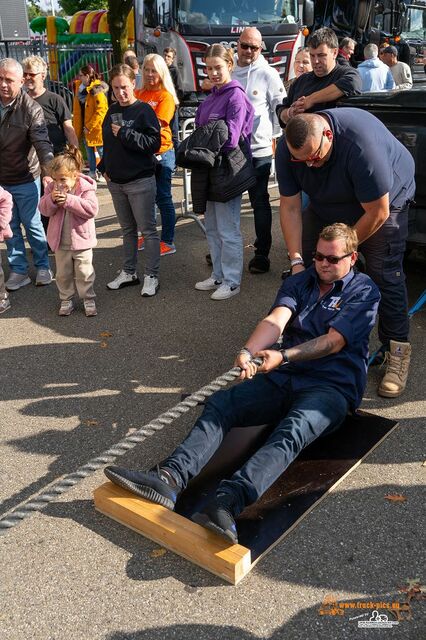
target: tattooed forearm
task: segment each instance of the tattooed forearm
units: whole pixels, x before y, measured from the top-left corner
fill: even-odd
[[[309,360],[318,359],[339,351],[341,347],[336,342],[329,334],[327,334],[296,346],[286,349],[286,354],[290,361],[291,362],[304,361]]]

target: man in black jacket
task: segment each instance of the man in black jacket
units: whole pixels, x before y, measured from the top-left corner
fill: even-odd
[[[37,270],[36,285],[46,285],[52,283],[52,274],[49,266],[47,242],[38,207],[41,167],[47,164],[53,157],[53,148],[49,140],[47,128],[42,108],[23,91],[23,68],[15,59],[5,58],[0,61],[0,184],[13,196],[13,215],[11,223],[13,238],[6,240],[8,259],[11,271],[6,287],[10,292],[31,283],[28,273],[28,263],[21,225],[25,228],[26,236],[31,247],[34,264]]]
[[[356,70],[348,65],[337,65],[336,58],[339,50],[337,36],[330,28],[324,27],[314,32],[309,39],[308,44],[313,71],[303,74],[291,84],[288,95],[276,109],[281,126],[285,126],[291,117],[304,112],[314,112],[335,107],[339,99],[343,96],[360,95],[362,86],[361,79]]]

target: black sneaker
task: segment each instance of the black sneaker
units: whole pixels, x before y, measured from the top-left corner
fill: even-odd
[[[166,508],[173,510],[178,496],[181,491],[181,489],[169,471],[163,468],[158,467],[154,470],[146,471],[134,471],[114,466],[109,466],[104,469],[105,476],[114,483],[132,492]]]
[[[195,522],[215,532],[235,544],[238,544],[238,538],[236,525],[232,511],[230,500],[226,497],[219,496],[213,500],[204,508],[202,512],[194,513],[191,518]]]
[[[256,274],[265,273],[270,270],[270,261],[268,257],[263,255],[256,254],[250,261],[248,267],[250,273]]]

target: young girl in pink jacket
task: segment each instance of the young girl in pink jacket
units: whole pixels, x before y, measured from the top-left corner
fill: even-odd
[[[12,195],[0,186],[0,241],[3,241],[12,237],[12,232],[9,224],[12,218],[13,202]],[[8,310],[11,306],[6,288],[5,289],[4,273],[3,271],[0,256],[0,314]]]
[[[59,316],[69,316],[74,309],[73,297],[76,289],[79,296],[83,301],[86,316],[91,317],[97,315],[94,287],[95,274],[92,262],[93,254],[92,248],[97,245],[94,219],[99,207],[96,195],[96,182],[91,178],[81,173],[83,161],[81,153],[76,147],[68,147],[64,153],[55,157],[50,166],[50,175],[52,179],[39,203],[39,208],[42,214],[50,218],[47,233],[48,243],[55,253],[56,263],[56,281],[61,302]]]

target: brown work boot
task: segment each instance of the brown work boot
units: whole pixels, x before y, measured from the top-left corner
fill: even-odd
[[[379,386],[378,395],[385,397],[397,397],[403,392],[406,386],[410,361],[411,351],[411,345],[407,342],[398,342],[390,339],[390,351],[386,352],[384,361],[382,366],[386,364],[386,372]]]

